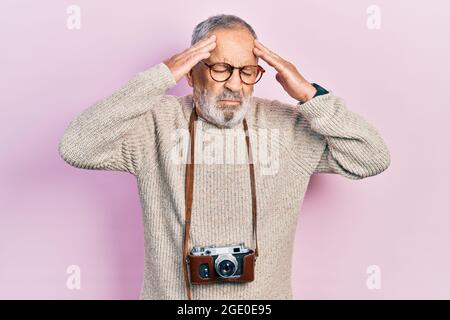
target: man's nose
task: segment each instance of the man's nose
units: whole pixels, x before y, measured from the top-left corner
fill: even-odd
[[[240,92],[242,88],[242,84],[243,84],[239,74],[239,69],[233,69],[233,71],[231,77],[226,81],[225,86],[227,88],[232,91],[237,92],[235,91]]]

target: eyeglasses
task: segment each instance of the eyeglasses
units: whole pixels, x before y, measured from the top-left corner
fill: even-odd
[[[232,76],[234,69],[238,69],[240,78],[242,82],[248,85],[252,85],[256,83],[260,80],[262,76],[265,71],[261,66],[257,65],[248,65],[240,67],[235,67],[227,63],[219,63],[209,64],[203,61],[202,61],[205,65],[209,67],[210,73],[212,79],[218,82],[224,82],[228,80]]]

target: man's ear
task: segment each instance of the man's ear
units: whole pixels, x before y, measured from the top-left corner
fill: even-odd
[[[193,70],[192,68],[186,75],[188,84],[191,87],[193,87],[193,80],[192,76]]]

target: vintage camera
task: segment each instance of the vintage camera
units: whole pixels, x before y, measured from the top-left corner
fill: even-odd
[[[191,251],[188,260],[192,284],[201,284],[217,282],[250,282],[254,280],[255,253],[252,249],[245,247],[244,243],[224,247],[208,246],[204,247],[198,246],[194,246]]]

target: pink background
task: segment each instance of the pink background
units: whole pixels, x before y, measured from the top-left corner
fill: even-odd
[[[193,26],[217,12],[237,14],[252,24],[262,42],[295,65],[308,80],[319,83],[345,99],[348,108],[362,115],[377,127],[391,150],[392,161],[390,169],[378,176],[355,182],[336,175],[317,175],[312,178],[300,215],[295,246],[293,276],[294,297],[300,299],[339,299],[450,298],[449,170],[450,156],[448,145],[450,46],[448,39],[450,5],[449,1],[368,1],[356,0],[334,1],[164,1],[157,5],[150,1],[108,1],[104,0],[48,1],[1,0],[1,120],[0,133],[2,137],[0,195],[0,298],[49,299],[137,299],[141,285],[143,268],[143,235],[140,204],[134,177],[123,173],[75,169],[64,163],[58,154],[58,143],[69,121],[100,98],[110,95],[134,75],[189,46]],[[295,103],[279,85],[271,68],[255,89],[255,95]],[[81,30],[68,30],[66,9],[71,3],[81,7]],[[377,4],[381,10],[381,30],[369,30],[366,25],[368,5]],[[81,269],[81,290],[68,290],[66,267],[77,264]],[[370,264],[381,267],[381,290],[369,290],[366,284]],[[186,95],[190,89],[184,80],[168,93]]]

